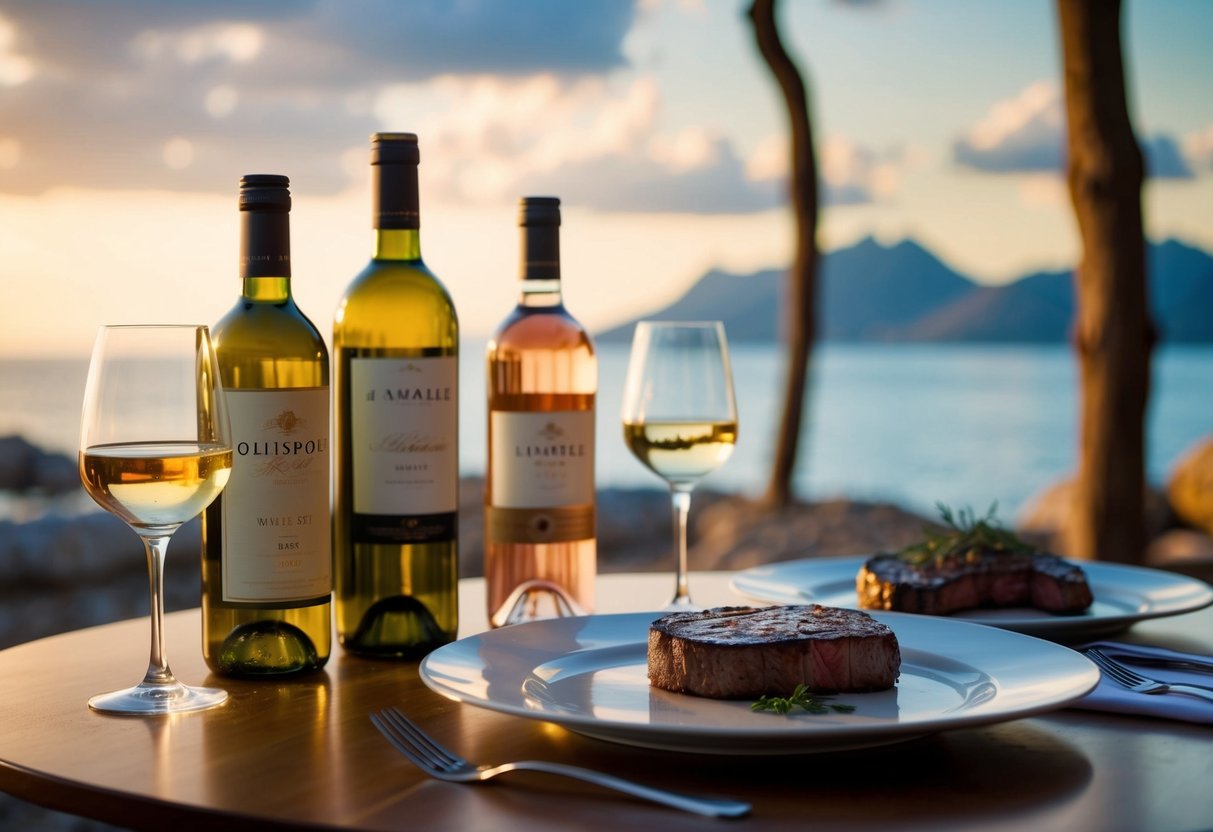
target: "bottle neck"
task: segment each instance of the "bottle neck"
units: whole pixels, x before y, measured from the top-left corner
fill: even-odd
[[[532,308],[561,306],[562,302],[561,281],[557,279],[522,279],[520,285],[519,306]]]
[[[402,260],[420,260],[418,177],[418,169],[416,163],[388,162],[381,161],[372,165],[373,183],[372,225],[374,230],[373,250],[375,259]]]
[[[421,260],[420,239],[419,229],[397,229],[375,228],[373,232],[373,257],[378,260]]]
[[[244,277],[242,283],[242,298],[249,301],[268,303],[283,302],[291,298],[291,285],[289,277]]]
[[[556,306],[561,304],[561,286],[559,236],[559,225],[523,225],[521,239],[522,243],[520,266],[520,305],[529,307]]]
[[[291,260],[290,255],[289,214],[282,211],[242,211],[241,217],[240,277],[243,283],[241,296],[254,301],[281,301],[290,297]]]

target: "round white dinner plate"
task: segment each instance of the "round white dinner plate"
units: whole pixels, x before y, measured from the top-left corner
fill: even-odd
[[[679,751],[725,754],[803,754],[888,744],[939,731],[1001,722],[1060,708],[1087,694],[1098,682],[1099,672],[1089,660],[1068,648],[1012,632],[941,618],[878,612],[872,616],[892,627],[903,654],[900,677],[894,689],[873,693],[839,695],[829,700],[854,706],[854,712],[817,714],[800,711],[787,715],[751,711],[751,701],[713,700],[652,688],[647,683],[647,637],[650,623],[664,613],[654,612],[557,619],[516,625],[468,637],[434,650],[420,665],[420,676],[431,689],[457,701],[526,718],[548,721],[591,737],[637,746]]]
[[[1138,621],[1190,612],[1213,604],[1213,587],[1199,580],[1171,572],[1119,564],[1077,561],[1086,574],[1095,601],[1085,612],[1071,615],[1058,615],[1030,608],[978,609],[957,612],[946,618],[993,626],[1043,638],[1073,643],[1099,638],[1126,629]],[[755,601],[783,604],[817,603],[828,606],[857,608],[856,576],[867,555],[790,561],[742,570],[731,579],[730,586],[739,594]]]

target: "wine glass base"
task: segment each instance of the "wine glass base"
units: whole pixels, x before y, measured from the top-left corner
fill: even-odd
[[[145,682],[130,688],[97,695],[89,699],[88,704],[91,709],[104,713],[131,715],[158,715],[199,711],[217,706],[226,701],[228,693],[222,689],[187,686],[178,682],[167,684],[150,684]]]

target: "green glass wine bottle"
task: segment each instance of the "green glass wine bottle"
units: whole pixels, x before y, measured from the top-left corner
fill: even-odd
[[[415,134],[383,132],[372,137],[374,247],[372,260],[349,286],[337,308],[333,337],[335,389],[335,463],[334,538],[337,629],[341,645],[353,654],[414,659],[455,638],[458,622],[458,320],[450,295],[421,259],[417,180],[419,153]]]
[[[203,514],[202,573],[203,651],[208,666],[218,674],[239,677],[282,676],[322,668],[331,653],[332,554],[330,496],[330,397],[328,353],[321,335],[292,298],[289,226],[290,198],[288,177],[263,174],[242,177],[240,187],[242,292],[236,304],[211,330],[231,418],[234,456],[228,488]]]

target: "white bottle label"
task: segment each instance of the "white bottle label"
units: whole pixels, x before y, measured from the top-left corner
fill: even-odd
[[[222,591],[225,602],[266,604],[314,601],[331,593],[332,585],[330,516],[329,387],[226,391],[233,436],[233,469],[222,498]]]
[[[493,411],[490,415],[492,434],[492,474],[491,489],[493,506],[503,508],[549,508],[593,504],[595,499],[594,473],[595,431],[593,410],[578,411],[540,412]]]
[[[416,358],[352,358],[350,364],[350,420],[353,474],[353,510],[355,514],[399,516],[429,515],[455,512],[458,506],[457,409],[457,359],[452,356]]]

